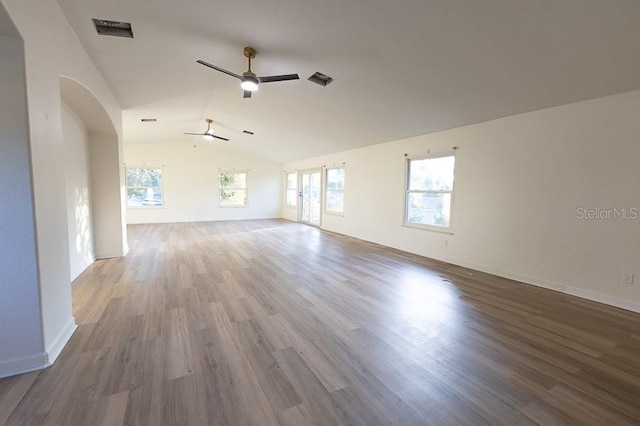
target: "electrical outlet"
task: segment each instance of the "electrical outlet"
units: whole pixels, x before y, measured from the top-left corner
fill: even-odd
[[[623,272],[622,277],[622,282],[623,284],[632,285],[634,281],[634,273],[632,272]]]

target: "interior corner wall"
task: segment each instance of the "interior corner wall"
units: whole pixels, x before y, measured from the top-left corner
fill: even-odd
[[[335,163],[345,163],[345,211],[343,217],[324,215],[322,225],[325,229],[414,253],[640,312],[640,242],[638,231],[640,220],[640,167],[636,164],[640,154],[640,90],[537,111],[436,133],[285,164],[287,170],[300,170]],[[452,222],[453,235],[411,228],[403,226],[406,154],[414,155],[450,151],[457,146]],[[621,283],[623,271],[635,273],[635,283],[631,285]],[[284,218],[296,220],[295,209],[284,209]]]
[[[277,163],[218,147],[213,143],[191,143],[177,142],[175,143],[124,144],[124,157],[127,167],[163,167],[164,207],[136,207],[127,209],[128,223],[154,223],[281,218],[282,184],[282,164]],[[218,201],[218,170],[233,170],[248,171],[248,207],[220,207]]]
[[[28,120],[23,41],[18,38],[0,36],[0,236],[0,303],[0,377],[6,376],[39,368],[46,362],[43,345],[39,292],[34,211],[29,146],[29,125]],[[6,13],[0,4],[0,15]]]
[[[70,264],[70,277],[72,281],[76,278],[95,260],[93,230],[91,199],[89,157],[89,143],[86,127],[70,106],[62,102],[62,122],[65,151],[65,158],[67,214]]]
[[[117,133],[121,136],[121,110],[111,91],[84,49],[55,0],[41,0],[37,2],[38,11],[34,14],[33,3],[20,0],[0,0],[24,41],[24,59],[26,84],[29,143],[36,229],[35,242],[37,249],[37,272],[39,279],[38,293],[35,298],[40,305],[40,315],[34,314],[41,325],[40,331],[28,330],[23,326],[10,332],[12,338],[14,334],[29,334],[29,338],[40,340],[44,359],[39,368],[45,367],[55,360],[76,328],[71,305],[71,288],[67,218],[64,145],[62,134],[62,124],[60,76],[67,76],[87,87],[103,106]],[[15,292],[19,295],[22,290],[11,288],[9,292]],[[30,238],[26,232],[20,238]]]

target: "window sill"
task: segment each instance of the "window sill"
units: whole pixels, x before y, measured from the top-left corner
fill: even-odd
[[[453,229],[449,228],[441,228],[432,226],[416,224],[412,223],[405,222],[401,225],[404,227],[421,230],[428,231],[450,235],[454,235]]]
[[[157,210],[162,209],[166,209],[166,207],[165,205],[157,206],[150,205],[148,206],[129,206],[125,207],[128,209],[137,210],[152,210],[156,209]]]

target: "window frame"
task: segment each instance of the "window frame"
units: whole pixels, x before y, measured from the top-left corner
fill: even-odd
[[[285,172],[285,185],[284,204],[285,208],[295,209],[298,207],[299,191],[299,181],[298,183],[299,177],[297,170],[296,172]],[[294,204],[288,204],[288,193],[290,190],[295,191],[296,196],[294,198]],[[296,187],[290,189],[289,184],[289,176],[294,174],[295,178],[294,182]]]
[[[249,179],[248,175],[249,170],[222,169],[218,169],[218,207],[223,208],[245,208],[249,207],[249,194],[248,187]],[[245,187],[230,187],[222,188],[220,181],[220,176],[224,173],[245,174]],[[245,203],[241,204],[223,204],[222,199],[222,190],[241,190],[245,191]],[[234,183],[236,180],[234,177]]]
[[[405,156],[405,183],[404,206],[403,226],[408,227],[425,230],[450,234],[453,234],[453,215],[455,187],[456,178],[455,180],[457,158],[456,151],[445,151],[447,152],[432,153],[422,154],[424,155]],[[454,161],[453,170],[453,182],[451,190],[410,190],[411,172],[411,162],[415,161],[435,159],[446,157],[453,157]],[[450,194],[450,198],[449,209],[450,213],[448,226],[443,226],[417,223],[408,221],[409,207],[409,195],[413,193]]]
[[[164,170],[164,166],[157,167],[144,165],[140,166],[129,166],[125,165],[125,181],[126,203],[126,208],[131,209],[159,209],[166,208],[165,201],[164,179],[165,175]],[[160,170],[161,174],[161,179],[160,186],[129,186],[129,176],[128,169],[137,169]],[[161,200],[162,200],[161,204],[135,205],[129,205],[129,188],[148,189],[159,188],[162,196]]]
[[[346,185],[346,169],[344,165],[336,166],[326,167],[324,173],[324,189],[323,212],[327,214],[340,216],[344,216],[345,187]],[[337,170],[342,169],[345,182],[342,189],[329,189],[328,180],[330,170]],[[342,211],[333,210],[329,210],[327,205],[329,192],[338,192],[342,193]]]

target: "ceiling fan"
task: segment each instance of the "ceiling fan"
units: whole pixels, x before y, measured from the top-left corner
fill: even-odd
[[[206,139],[208,140],[212,140],[215,138],[226,141],[229,141],[229,139],[214,134],[214,129],[210,126],[213,122],[213,120],[208,118],[206,120],[207,126],[207,130],[203,133],[185,133],[183,134],[190,135],[197,135],[202,136]]]
[[[244,54],[248,59],[248,70],[241,75],[232,72],[206,62],[201,60],[197,60],[198,63],[224,73],[241,80],[241,86],[244,91],[243,98],[251,98],[251,93],[257,90],[260,83],[274,82],[299,79],[298,74],[290,74],[269,76],[259,77],[251,71],[251,60],[255,58],[256,54],[256,50],[250,47],[244,47]]]

